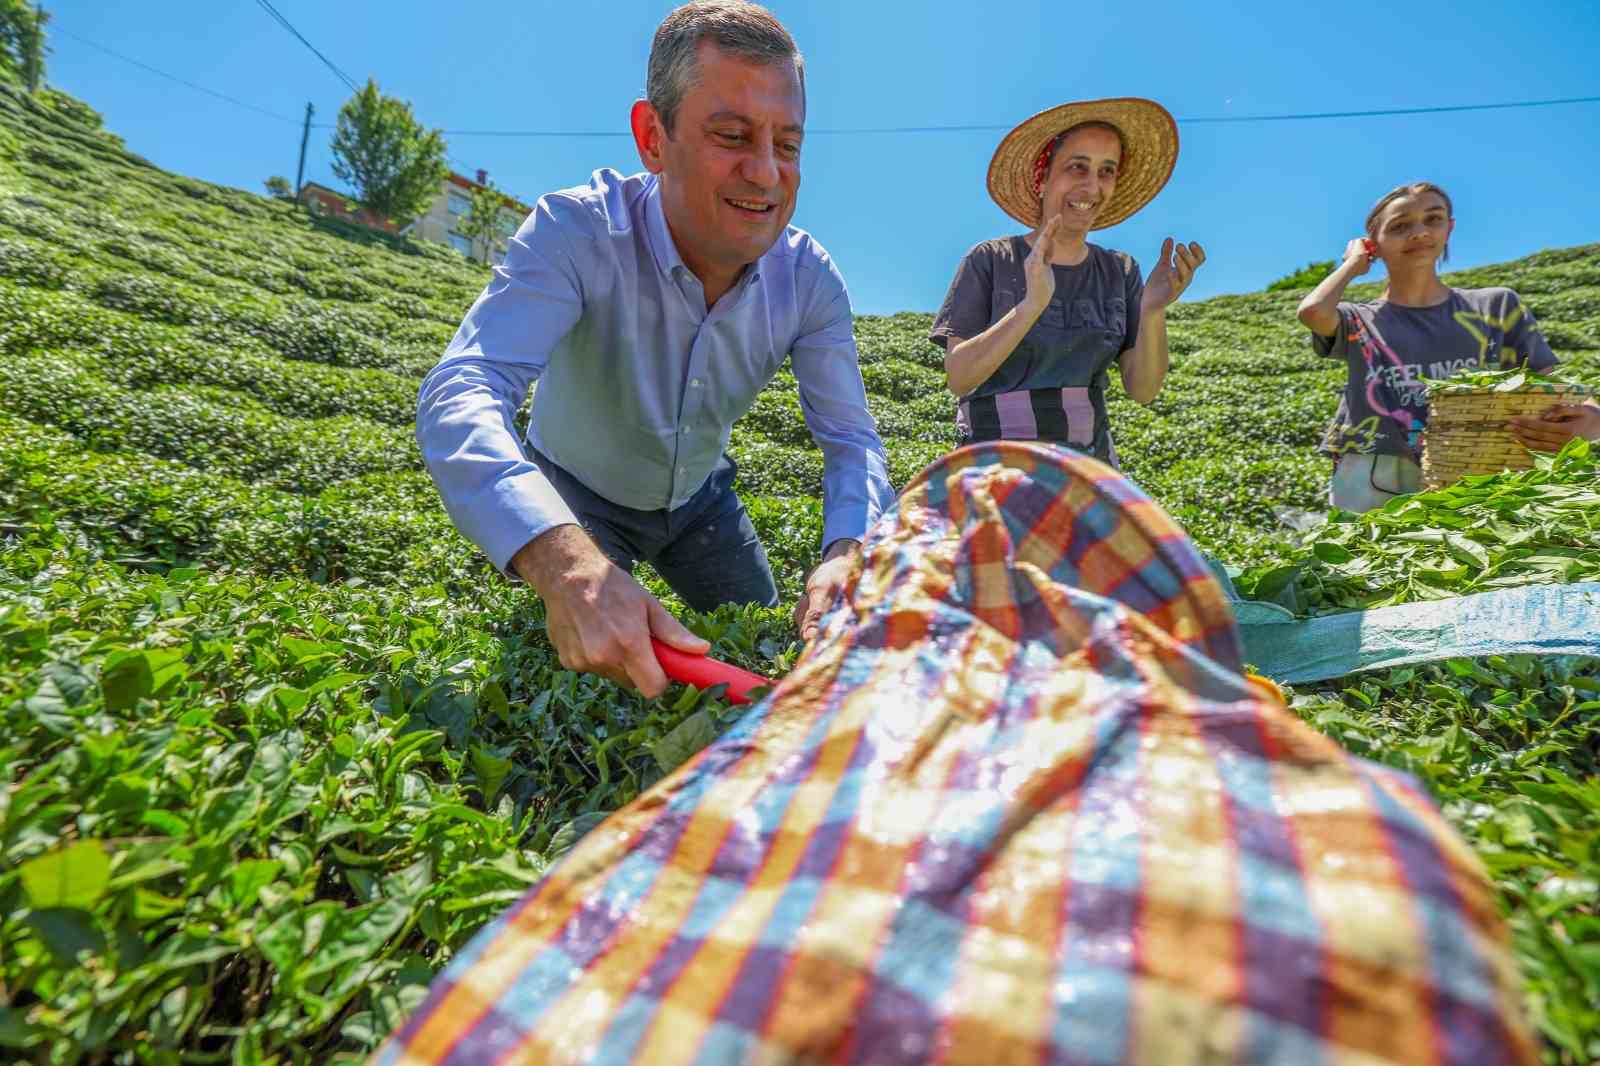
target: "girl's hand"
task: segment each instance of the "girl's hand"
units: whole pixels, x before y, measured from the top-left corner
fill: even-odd
[[[1359,277],[1369,272],[1376,257],[1375,245],[1369,238],[1359,237],[1349,241],[1346,248],[1342,265],[1352,277]]]
[[[1600,402],[1591,400],[1581,404],[1556,404],[1539,416],[1513,416],[1507,424],[1509,431],[1526,447],[1534,451],[1558,452],[1567,442],[1576,437],[1592,441],[1600,440]]]
[[[1040,311],[1049,304],[1055,290],[1055,280],[1052,261],[1061,227],[1061,219],[1059,214],[1051,218],[1034,241],[1033,249],[1023,263],[1027,287],[1025,302],[1030,306]]]
[[[1141,311],[1162,310],[1177,300],[1192,280],[1194,274],[1207,259],[1201,245],[1192,242],[1186,246],[1169,237],[1163,243],[1157,264],[1146,279]]]

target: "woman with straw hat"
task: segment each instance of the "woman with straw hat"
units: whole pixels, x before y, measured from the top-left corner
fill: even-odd
[[[1068,445],[1115,464],[1103,396],[1110,365],[1117,362],[1126,392],[1141,403],[1150,403],[1161,389],[1169,363],[1164,310],[1180,296],[1206,257],[1199,245],[1164,241],[1158,264],[1145,281],[1131,255],[1087,243],[1088,232],[1121,223],[1149,202],[1167,182],[1177,159],[1176,123],[1162,106],[1145,99],[1121,98],[1063,104],[1031,117],[1003,138],[990,163],[987,188],[998,205],[1030,232],[977,243],[964,257],[931,330],[930,339],[944,347],[949,387],[957,397],[960,443],[1000,439],[1035,439]]]

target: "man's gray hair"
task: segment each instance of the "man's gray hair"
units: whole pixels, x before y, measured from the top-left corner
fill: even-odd
[[[655,32],[648,62],[646,94],[669,135],[673,133],[677,112],[685,95],[698,74],[698,45],[708,39],[728,56],[756,64],[774,64],[791,60],[804,88],[804,61],[791,35],[768,9],[746,0],[696,0],[672,10]]]

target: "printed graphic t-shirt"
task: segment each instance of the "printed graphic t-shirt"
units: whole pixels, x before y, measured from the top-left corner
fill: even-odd
[[[1532,317],[1513,290],[1498,287],[1479,289],[1451,289],[1447,300],[1431,307],[1403,307],[1380,300],[1361,303],[1342,302],[1338,304],[1339,328],[1332,338],[1312,334],[1312,347],[1322,356],[1345,359],[1350,373],[1334,419],[1319,450],[1334,457],[1351,452],[1417,456],[1428,413],[1425,379],[1441,379],[1468,368],[1507,368],[1522,365],[1541,372],[1558,362]]]
[[[1104,397],[1109,367],[1137,341],[1143,284],[1137,262],[1125,253],[1089,244],[1084,262],[1071,266],[1054,266],[1055,292],[1048,307],[1014,350],[988,379],[961,400],[961,441],[1026,438],[1063,442],[1105,461],[1112,461]],[[980,242],[963,258],[930,332],[930,340],[947,349],[951,338],[969,339],[982,333],[1021,302],[1027,290],[1024,262],[1032,250],[1021,235]]]

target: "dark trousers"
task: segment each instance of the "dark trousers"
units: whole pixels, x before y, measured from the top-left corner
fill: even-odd
[[[733,488],[737,469],[730,457],[723,455],[703,486],[678,509],[638,510],[616,504],[599,495],[544,456],[535,453],[531,456],[575,514],[588,534],[615,565],[631,574],[637,561],[648,562],[692,610],[708,611],[724,603],[777,605],[777,591],[770,565],[751,521]]]

